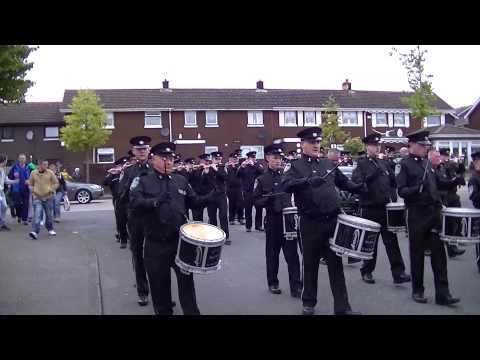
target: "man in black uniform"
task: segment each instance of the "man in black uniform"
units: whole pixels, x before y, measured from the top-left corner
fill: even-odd
[[[427,154],[427,147],[431,144],[428,138],[429,131],[420,131],[407,135],[409,142],[409,156],[403,159],[400,164],[400,172],[397,176],[397,183],[399,196],[403,197],[408,211],[407,216],[409,235],[409,246],[412,281],[412,299],[419,303],[426,303],[428,299],[424,295],[424,251],[429,245],[431,249],[431,261],[435,282],[435,299],[437,304],[444,305],[449,305],[459,302],[460,299],[452,297],[449,290],[445,248],[439,237],[442,222],[441,213],[442,204],[435,175],[429,163],[425,158]]]
[[[267,170],[264,174],[259,176],[255,181],[253,196],[255,205],[266,209],[265,226],[266,242],[265,246],[266,254],[266,259],[267,279],[269,291],[274,294],[281,294],[278,278],[279,262],[280,249],[282,250],[288,267],[289,279],[291,296],[298,298],[301,296],[302,284],[300,278],[300,268],[297,250],[297,240],[286,240],[283,233],[283,219],[282,210],[287,207],[291,207],[291,194],[285,193],[280,194],[282,175],[282,162],[283,150],[280,145],[272,144],[264,148],[264,152],[268,166]]]
[[[132,207],[144,215],[145,233],[146,237],[145,248],[145,264],[150,284],[155,315],[171,315],[173,306],[171,294],[171,268],[173,268],[177,278],[179,298],[184,315],[200,315],[196,300],[193,274],[182,271],[175,263],[179,237],[179,229],[186,221],[186,202],[198,202],[198,197],[183,176],[172,173],[175,144],[171,143],[160,143],[152,148],[152,171],[141,174],[134,179],[131,186],[131,199]]]
[[[411,281],[410,275],[405,274],[405,267],[398,242],[397,235],[387,230],[386,204],[397,200],[395,176],[387,161],[378,159],[377,156],[380,152],[380,147],[379,143],[381,139],[380,135],[376,134],[369,134],[362,141],[365,145],[367,156],[359,158],[357,166],[354,170],[352,176],[352,181],[359,183],[366,183],[368,191],[360,195],[360,216],[364,218],[375,222],[381,224],[381,235],[391,267],[394,284],[398,284]],[[373,259],[364,261],[360,271],[363,281],[371,284],[375,283],[372,273],[375,269],[377,258],[377,252],[378,242],[376,242],[374,248]]]
[[[473,206],[478,209],[480,208],[480,152],[476,152],[471,155],[473,168],[471,172],[471,176],[469,180],[468,186],[469,192],[469,198],[472,202]],[[480,244],[475,244],[476,252],[476,262],[479,273],[480,273]]]
[[[235,152],[229,155],[229,161],[226,166],[226,170],[227,176],[226,183],[228,200],[229,214],[229,219],[230,225],[235,225],[235,216],[239,224],[244,225],[243,206],[242,190],[241,187],[242,185],[241,181],[237,176],[237,172],[240,165],[238,159],[239,157],[238,153]]]
[[[191,174],[189,178],[189,182],[196,194],[201,195],[201,196],[205,195],[213,189],[212,185],[204,175],[205,169],[209,166],[211,162],[211,158],[209,154],[203,154],[199,156],[200,162],[199,167],[191,172]],[[203,222],[203,215],[206,204],[201,203],[197,203],[192,209],[193,220]]]
[[[121,219],[121,215],[117,209],[118,193],[119,180],[123,165],[125,165],[128,161],[128,157],[123,157],[114,162],[115,167],[108,170],[108,173],[103,182],[103,185],[109,187],[111,192],[115,218],[116,230],[115,238],[121,243],[122,248],[126,247],[128,236],[125,225],[122,229],[119,225],[120,224],[119,219]]]
[[[242,189],[246,221],[246,231],[251,233],[252,221],[252,210],[254,205],[253,198],[253,190],[255,179],[263,173],[263,166],[256,161],[256,151],[247,152],[247,159],[240,166],[237,172],[237,176],[242,180]],[[259,231],[265,231],[262,227],[263,208],[255,206],[255,229]]]
[[[222,159],[223,153],[217,151],[211,153],[212,163],[210,167],[205,170],[206,171],[205,175],[208,180],[213,186],[215,192],[207,206],[207,210],[210,224],[217,226],[217,211],[220,222],[220,226],[226,235],[226,245],[230,245],[231,241],[229,238],[228,217],[226,189],[226,185],[225,184],[227,176],[225,169],[225,164],[222,164]]]
[[[349,315],[359,314],[352,311],[348,299],[342,261],[329,247],[329,239],[333,237],[338,215],[340,211],[340,199],[336,187],[353,192],[361,192],[364,188],[364,184],[354,184],[338,169],[333,170],[333,163],[326,159],[320,159],[319,154],[321,139],[321,128],[313,127],[300,131],[297,135],[301,140],[302,158],[292,162],[290,167],[285,168],[282,187],[287,193],[294,193],[295,201],[300,217],[300,231],[303,256],[303,288],[302,295],[304,315],[314,315],[317,299],[317,293],[319,262],[322,257],[326,260],[331,288],[334,300],[334,314]]]
[[[141,210],[132,208],[130,201],[130,190],[133,179],[143,174],[147,174],[151,169],[148,163],[149,153],[151,139],[146,136],[138,136],[131,139],[132,151],[136,158],[136,163],[133,165],[124,169],[120,175],[119,188],[119,205],[127,209],[127,225],[132,255],[132,259],[136,280],[136,287],[139,298],[138,302],[140,306],[144,306],[148,304],[149,287],[143,260],[144,236],[144,231],[143,214]]]
[[[448,149],[440,149],[440,152],[434,152],[435,156],[439,156],[439,164],[435,168],[435,174],[437,178],[437,185],[440,181],[444,184],[443,189],[439,191],[444,206],[449,207],[461,207],[460,197],[457,193],[457,187],[460,185],[465,185],[465,181],[462,175],[459,174],[457,170],[458,168],[454,162],[449,159],[450,155]],[[461,249],[456,245],[451,245],[445,242],[449,259],[465,253],[465,249]],[[460,234],[461,228],[460,219],[454,219],[450,217],[446,220],[450,223],[449,226],[455,228],[454,233]]]

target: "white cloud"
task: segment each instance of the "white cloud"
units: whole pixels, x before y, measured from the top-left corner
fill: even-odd
[[[398,59],[387,55],[392,46],[270,46],[200,46],[42,46],[29,57],[35,64],[28,77],[37,83],[27,93],[27,101],[61,101],[65,89],[89,88],[93,89],[118,88],[159,88],[164,78],[168,79],[172,88],[254,88],[257,80],[263,80],[267,88],[340,89],[343,81],[348,77],[354,90],[408,90],[407,76]],[[480,62],[480,46],[423,46],[428,49],[426,70],[434,75],[432,80],[436,93],[453,107],[471,104],[480,96],[478,89],[480,74],[477,69]],[[413,46],[399,46],[404,50]]]

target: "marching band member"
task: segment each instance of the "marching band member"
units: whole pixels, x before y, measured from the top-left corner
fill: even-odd
[[[353,192],[361,192],[364,188],[364,184],[354,184],[338,169],[332,170],[332,162],[326,159],[320,159],[319,155],[321,140],[321,127],[312,127],[300,131],[297,135],[301,140],[302,158],[292,163],[285,170],[282,182],[282,187],[286,192],[295,194],[295,201],[300,217],[300,230],[303,255],[303,289],[302,293],[303,309],[303,315],[314,315],[317,299],[318,273],[320,258],[324,257],[327,265],[331,289],[333,294],[334,302],[334,313],[342,315],[356,315],[360,313],[352,312],[348,299],[342,261],[329,247],[329,239],[333,236],[337,220],[337,216],[340,212],[340,198],[335,186]]]
[[[367,156],[359,158],[357,165],[352,174],[352,181],[357,183],[361,182],[367,184],[367,192],[360,194],[360,199],[361,217],[375,222],[381,225],[381,235],[391,267],[394,284],[398,284],[411,281],[411,277],[405,273],[405,265],[401,253],[397,237],[398,236],[387,229],[387,221],[386,204],[390,202],[396,202],[397,200],[395,176],[387,161],[377,159],[377,155],[381,152],[379,143],[381,139],[380,135],[376,134],[370,134],[361,141],[365,144]],[[372,273],[376,268],[378,240],[374,246],[373,259],[364,261],[360,271],[363,281],[371,284],[375,283]]]
[[[153,170],[139,174],[131,183],[131,202],[134,209],[145,215],[145,267],[149,277],[154,310],[156,315],[171,315],[173,311],[173,305],[171,293],[171,268],[174,269],[177,279],[180,304],[185,315],[200,315],[196,300],[193,273],[186,274],[174,263],[179,239],[179,229],[186,221],[186,202],[196,203],[201,202],[188,182],[183,176],[172,173],[175,144],[166,142],[158,144],[151,149]]]
[[[291,296],[297,298],[301,296],[302,283],[300,279],[300,270],[299,259],[297,251],[297,240],[286,240],[283,233],[283,217],[282,210],[287,207],[291,207],[291,195],[286,193],[276,196],[263,196],[280,192],[281,182],[283,170],[282,167],[282,161],[283,151],[280,145],[272,144],[264,148],[264,152],[268,166],[266,172],[258,177],[255,181],[253,196],[255,205],[266,209],[265,226],[266,244],[265,242],[266,260],[266,268],[269,291],[274,294],[281,294],[278,278],[279,262],[280,249],[282,250],[288,267],[290,290]]]
[[[478,209],[480,208],[480,151],[471,154],[473,167],[470,178],[468,184],[469,198],[472,202],[473,206]],[[480,273],[480,244],[475,244],[476,252],[476,262],[479,273]]]
[[[201,195],[205,195],[214,187],[208,181],[208,180],[204,175],[206,170],[211,162],[210,154],[203,154],[198,157],[200,159],[199,164],[191,173],[189,181],[192,187],[196,194]],[[198,203],[192,209],[193,221],[203,221],[203,215],[206,204]]]
[[[151,138],[144,136],[138,136],[131,139],[132,151],[136,159],[135,164],[124,169],[121,173],[119,180],[119,195],[118,204],[123,212],[127,212],[126,222],[130,243],[130,247],[132,254],[132,259],[136,280],[136,287],[139,299],[138,302],[140,306],[144,306],[148,304],[149,286],[143,260],[144,234],[143,214],[141,210],[132,207],[130,201],[130,190],[132,182],[139,174],[149,173],[151,169],[148,163]],[[123,222],[120,226],[126,226]]]
[[[253,190],[255,179],[263,173],[263,166],[256,162],[256,151],[247,152],[247,159],[240,166],[237,172],[237,176],[242,180],[242,188],[246,221],[246,231],[251,233],[252,221],[252,210],[254,205],[253,198]],[[265,231],[262,227],[263,208],[255,206],[255,229],[259,231]]]
[[[431,249],[431,261],[435,282],[435,300],[438,305],[449,305],[457,303],[461,300],[452,296],[449,290],[445,249],[439,237],[439,233],[442,221],[441,214],[442,203],[434,173],[430,166],[430,162],[425,160],[427,153],[427,146],[432,145],[428,137],[429,131],[420,131],[407,136],[409,143],[409,149],[410,155],[401,161],[400,172],[397,177],[398,194],[404,199],[408,214],[409,245],[412,280],[412,299],[419,303],[426,303],[427,299],[424,295],[424,252],[429,245]]]
[[[237,152],[234,152],[230,154],[228,163],[226,165],[226,169],[227,177],[226,181],[228,201],[229,213],[229,219],[230,225],[235,225],[235,216],[239,224],[245,225],[244,217],[242,191],[241,187],[242,185],[241,180],[237,177],[237,173],[239,166],[239,156]]]

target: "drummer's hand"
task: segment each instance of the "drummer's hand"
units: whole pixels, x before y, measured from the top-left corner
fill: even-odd
[[[322,185],[326,182],[326,180],[319,176],[314,176],[316,177],[312,177],[306,181],[313,187],[318,187]]]
[[[171,201],[171,197],[170,193],[166,192],[164,193],[155,199],[154,200],[154,207],[158,207],[161,203],[166,203],[170,201]]]

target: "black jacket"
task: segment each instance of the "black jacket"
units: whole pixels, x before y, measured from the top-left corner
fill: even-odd
[[[254,185],[255,179],[263,173],[263,166],[257,162],[255,165],[248,165],[244,167],[241,166],[238,168],[237,175],[241,180],[242,186],[242,190],[245,192],[253,192]]]
[[[281,193],[281,185],[283,169],[276,171],[267,168],[267,171],[256,179],[253,194],[255,206],[259,207],[266,208],[267,214],[281,214],[284,208],[292,206],[291,199],[291,194],[287,193]],[[276,196],[271,196],[265,197],[266,194],[279,194]]]
[[[366,183],[368,191],[359,195],[360,207],[376,207],[383,206],[392,201],[397,201],[395,176],[388,161],[384,160],[376,159],[369,157],[363,157],[358,159],[357,165],[352,174],[352,180],[356,183]]]
[[[103,182],[103,186],[107,186],[110,188],[113,199],[117,199],[119,194],[118,192],[119,188],[119,184],[120,174],[114,174],[108,173]]]
[[[435,170],[435,174],[442,202],[446,206],[454,206],[460,202],[460,198],[457,194],[457,186],[461,184],[465,184],[463,177],[459,176],[458,178],[455,172],[455,167],[451,164],[445,163],[441,163]]]
[[[469,194],[469,198],[472,202],[473,206],[476,208],[480,208],[480,173],[475,170],[472,170],[470,180],[469,178],[468,186]]]
[[[188,207],[196,206],[201,202],[203,198],[198,196],[184,177],[177,174],[166,176],[154,170],[147,173],[143,173],[134,179],[131,186],[130,195],[131,206],[134,210],[143,214],[145,230],[145,236],[148,241],[161,242],[173,242],[178,241],[178,233],[181,226],[187,222],[186,209]]]
[[[227,173],[226,182],[227,190],[233,189],[231,190],[240,189],[242,185],[241,179],[236,175],[240,166],[238,163],[237,165],[233,166],[226,166],[226,175]]]
[[[225,166],[222,164],[217,166],[217,171],[210,168],[208,173],[203,175],[207,184],[208,191],[214,190],[216,195],[226,194],[226,184],[227,174],[225,170]]]
[[[122,171],[119,178],[118,193],[119,206],[128,206],[130,201],[130,189],[133,179],[141,175],[145,175],[153,170],[148,162],[141,163],[139,162],[126,168]]]
[[[332,170],[334,166],[331,160],[324,159],[313,158],[303,154],[301,159],[291,163],[289,168],[287,167],[282,180],[282,188],[285,192],[294,193],[296,206],[300,215],[306,215],[312,218],[317,218],[336,214],[340,212],[340,198],[336,187],[345,190],[356,193],[360,193],[364,187],[363,184],[356,184],[349,180],[339,169],[333,170],[334,172],[325,178],[325,183],[317,187],[311,186],[308,181],[309,177],[323,176]]]

